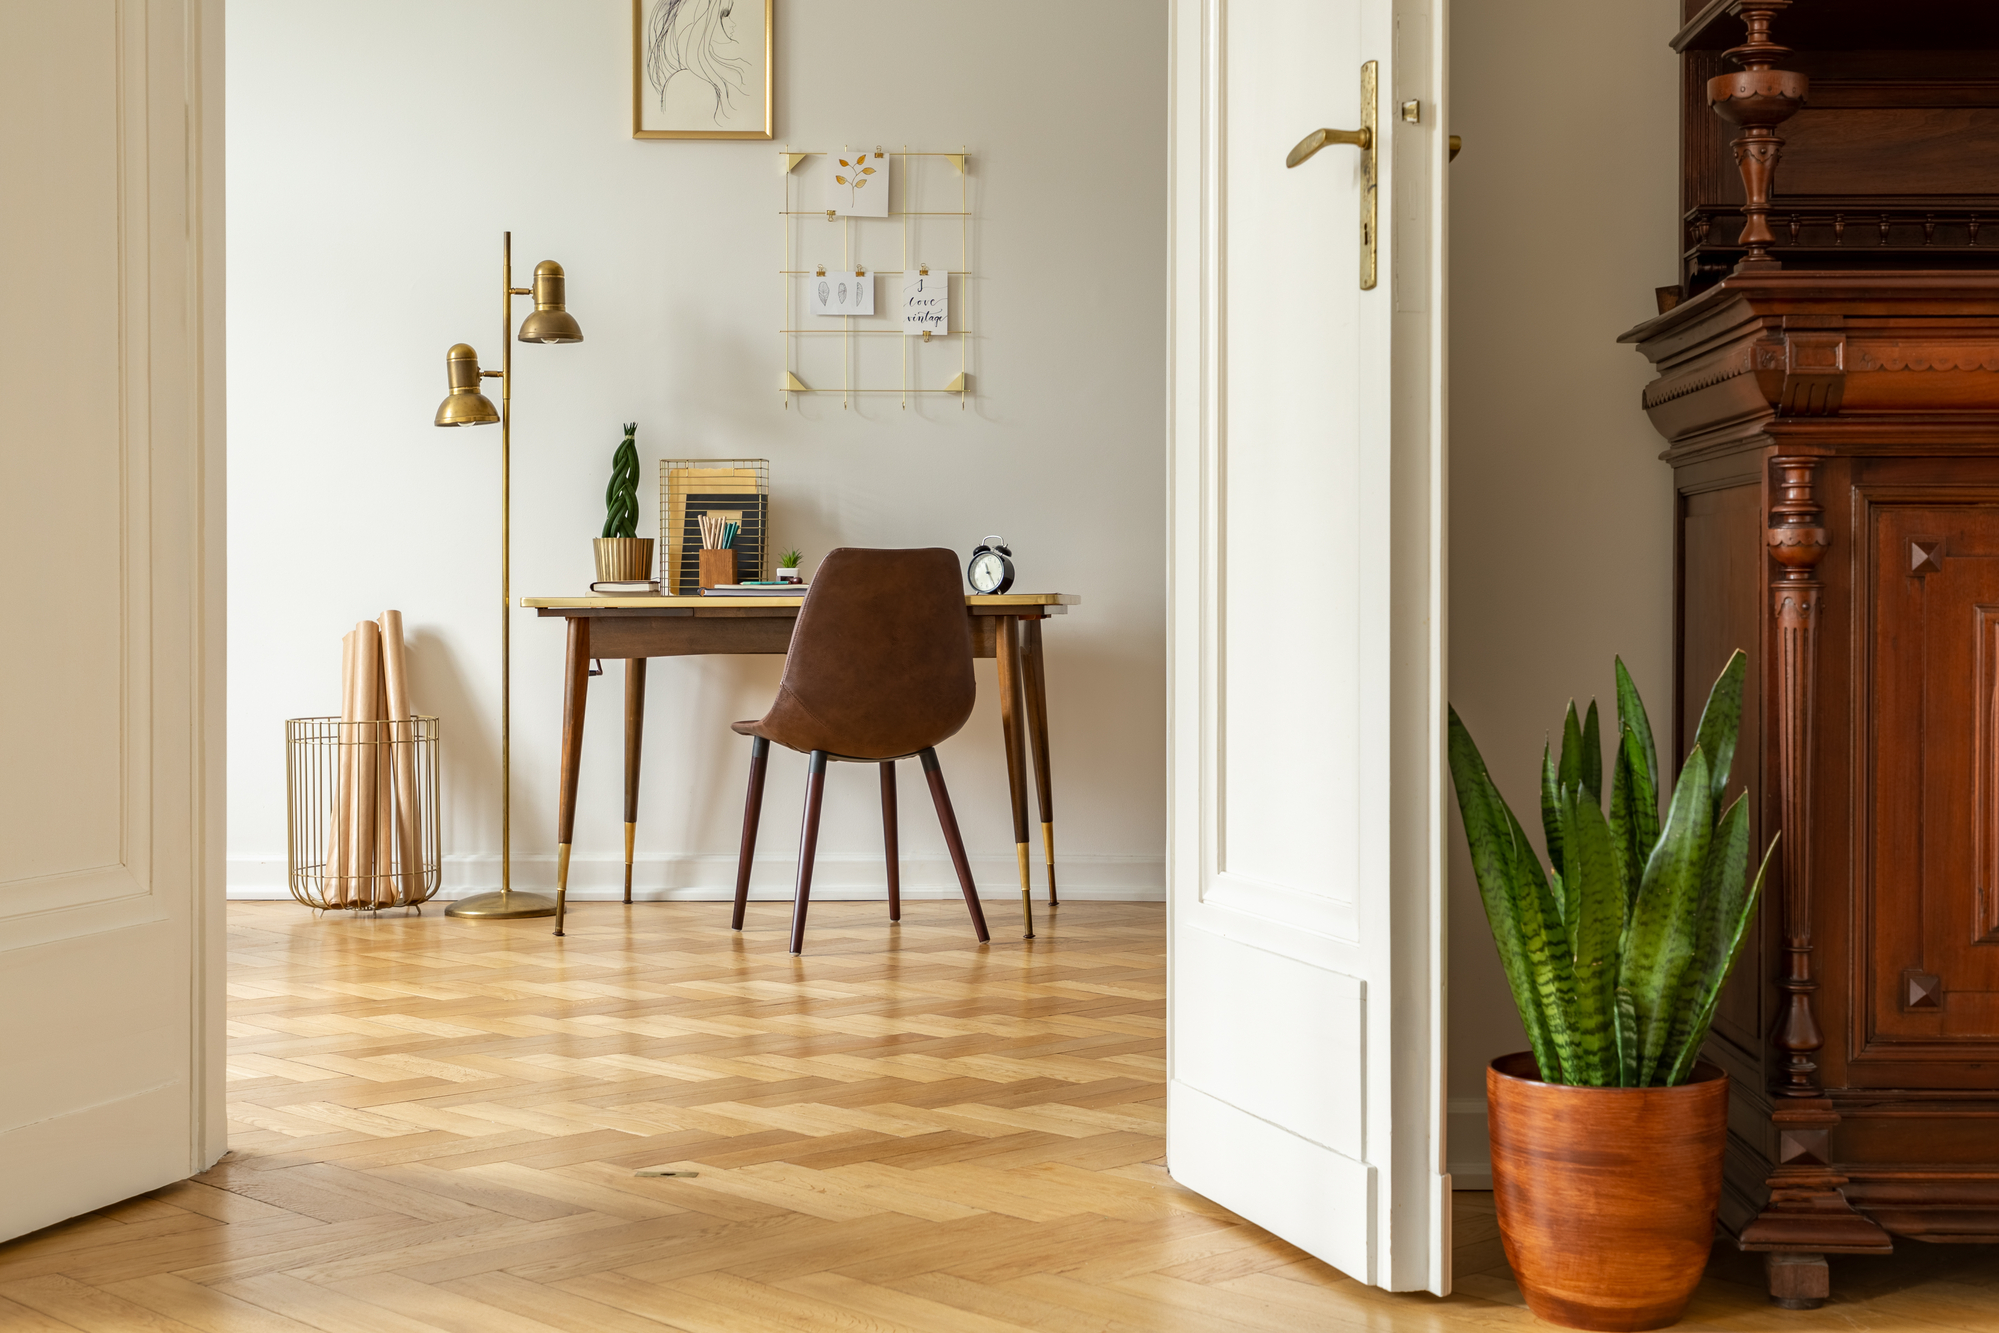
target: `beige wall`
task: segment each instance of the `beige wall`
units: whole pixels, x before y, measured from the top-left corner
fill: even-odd
[[[655,529],[659,457],[764,456],[772,466],[775,540],[817,558],[833,545],[944,545],[962,554],[992,531],[1013,539],[1022,588],[1081,592],[1086,605],[1047,632],[1064,889],[1072,896],[1161,896],[1163,835],[1165,24],[1160,0],[780,3],[776,142],[634,142],[629,136],[630,0],[361,0],[328,10],[272,0],[230,2],[231,891],[284,892],[283,718],[337,707],[340,633],[394,606],[410,625],[417,705],[443,716],[446,880],[458,890],[497,883],[497,430],[434,430],[446,347],[464,339],[495,365],[499,233],[514,229],[519,282],[540,258],[563,261],[584,344],[516,349],[515,592],[582,593],[620,421],[640,421],[642,533]],[[844,413],[836,396],[780,405],[778,147],[836,148],[845,142],[970,150],[975,281],[971,400],[866,398]],[[769,704],[778,660],[668,659],[652,664],[640,848],[642,893],[730,884],[748,745],[726,727]],[[515,613],[515,882],[552,885],[562,633],[557,626]],[[981,884],[1009,893],[1015,870],[990,662],[977,715],[942,754]],[[613,893],[621,859],[620,664],[608,663],[590,706],[572,889],[583,896]],[[881,892],[877,785],[844,765],[830,784],[817,891]],[[773,764],[758,883],[787,897],[804,761],[781,754]],[[904,891],[957,892],[919,784],[905,776]],[[956,226],[917,243],[920,258],[956,265]]]
[[[1654,312],[1652,288],[1675,281],[1677,61],[1665,44],[1676,29],[1677,0],[1457,0],[1453,7],[1452,127],[1466,142],[1451,177],[1451,698],[1479,744],[1501,790],[1539,844],[1537,773],[1542,741],[1571,697],[1612,707],[1612,656],[1621,653],[1657,718],[1670,705],[1671,479],[1637,399],[1648,374],[1643,357],[1614,338]],[[1451,837],[1451,1168],[1464,1186],[1488,1171],[1483,1110],[1484,1063],[1526,1044],[1491,942],[1453,809]]]

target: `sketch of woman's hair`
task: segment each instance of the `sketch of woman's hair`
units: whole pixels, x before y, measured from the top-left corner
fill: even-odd
[[[719,123],[734,110],[734,99],[743,95],[749,62],[723,53],[737,41],[730,19],[737,0],[654,0],[647,22],[645,44],[647,76],[664,108],[667,84],[676,76],[684,73],[706,85],[712,94],[714,119]]]

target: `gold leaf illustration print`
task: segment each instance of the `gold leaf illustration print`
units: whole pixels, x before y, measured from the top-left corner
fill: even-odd
[[[835,179],[838,184],[844,185],[848,184],[847,178],[836,174]]]
[[[846,166],[850,166],[850,164],[847,160],[843,159],[839,159],[839,164],[844,167]]]
[[[864,168],[861,169],[863,175],[870,175],[875,174],[876,170],[875,168]]]

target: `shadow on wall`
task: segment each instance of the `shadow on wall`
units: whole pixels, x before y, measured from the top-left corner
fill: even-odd
[[[406,645],[413,702],[418,711],[440,718],[440,841],[447,856],[455,846],[480,846],[497,839],[497,828],[483,828],[483,813],[490,807],[497,812],[497,777],[499,766],[497,711],[475,697],[463,668],[454,655],[448,638],[431,626],[406,627]],[[480,827],[461,829],[456,826],[461,812],[476,812]]]

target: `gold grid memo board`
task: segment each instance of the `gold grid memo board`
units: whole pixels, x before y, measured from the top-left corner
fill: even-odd
[[[777,160],[782,182],[781,222],[783,241],[780,278],[783,294],[779,327],[785,362],[779,390],[786,409],[793,394],[839,393],[844,409],[854,394],[896,394],[905,409],[912,394],[956,394],[962,410],[969,391],[967,348],[971,314],[969,255],[968,153],[962,148],[956,152],[894,152],[886,155],[900,161],[890,190],[900,194],[904,209],[891,209],[886,218],[842,217],[831,211],[796,208],[794,184],[801,161],[826,155],[821,151],[780,151]],[[957,218],[959,222],[960,261],[947,275],[959,282],[950,331],[937,337],[958,341],[958,372],[946,385],[929,387],[910,384],[911,347],[899,319],[889,328],[854,328],[854,316],[841,316],[838,328],[799,327],[801,280],[823,275],[824,269],[794,267],[800,227],[843,223],[843,264],[852,264],[856,225],[898,223],[901,231],[901,269],[871,269],[876,276],[899,277],[911,267],[910,218]],[[895,387],[853,384],[853,339],[886,336],[904,339],[900,354],[901,384]],[[958,210],[910,210],[912,161],[931,158],[956,170],[959,187]],[[798,338],[840,337],[842,384],[838,387],[808,385],[798,376]]]

